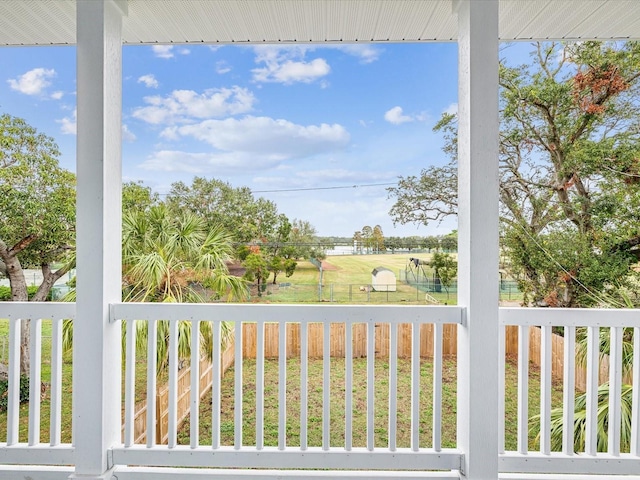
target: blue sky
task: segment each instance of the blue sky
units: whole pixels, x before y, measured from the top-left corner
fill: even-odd
[[[386,236],[445,234],[455,227],[455,221],[427,227],[412,225],[394,227],[388,213],[392,205],[383,186],[325,189],[330,188],[395,182],[399,175],[418,175],[422,167],[445,162],[441,137],[431,129],[443,112],[457,109],[457,46],[454,42],[429,44],[368,44],[333,46],[305,45],[285,47],[277,45],[208,47],[204,46],[124,46],[123,54],[123,180],[139,180],[161,194],[168,192],[172,181],[190,182],[194,175],[223,179],[235,186],[248,186],[259,195],[274,201],[286,216],[310,221],[321,235],[349,235],[367,225],[381,225]],[[55,138],[61,150],[61,165],[71,170],[75,170],[75,48],[68,47],[1,48],[0,111],[24,118],[42,132]],[[276,192],[272,190],[321,188],[291,192]]]

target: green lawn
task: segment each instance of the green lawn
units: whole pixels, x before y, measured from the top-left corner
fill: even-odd
[[[345,368],[344,359],[331,358],[331,399],[330,446],[344,446],[345,388]],[[310,360],[308,378],[308,446],[322,446],[322,360]],[[442,440],[443,447],[455,447],[456,423],[456,359],[445,359],[443,367]],[[353,360],[353,447],[366,446],[366,359],[358,358]],[[375,446],[384,447],[388,442],[389,363],[383,359],[376,359],[375,366],[376,391],[375,398]],[[278,430],[278,360],[266,360],[264,382],[265,388],[264,441],[267,446],[277,446]],[[288,359],[287,365],[287,446],[300,446],[300,367],[298,359]],[[397,447],[408,447],[410,440],[410,361],[398,358],[397,421]],[[256,363],[252,360],[245,360],[243,366],[243,445],[255,445],[255,395]],[[432,446],[432,362],[423,359],[421,363],[420,444],[424,447]],[[506,371],[505,439],[507,450],[516,450],[517,377],[516,362],[508,360]],[[222,380],[221,439],[222,445],[232,445],[234,434],[234,371],[232,367]],[[212,436],[211,392],[201,401],[200,424],[200,445],[210,445]],[[529,389],[529,416],[539,413],[540,381],[538,370],[532,366],[530,370]],[[178,443],[189,444],[189,424],[188,419],[179,431]],[[562,405],[562,385],[554,385],[552,396],[553,407]],[[530,438],[530,448],[534,450],[537,446],[535,439]]]
[[[383,254],[379,255],[351,255],[329,256],[324,262],[322,289],[319,288],[319,270],[308,261],[300,261],[293,275],[288,278],[280,274],[275,285],[271,284],[273,276],[269,279],[268,291],[259,299],[254,298],[253,301],[292,303],[321,302],[388,304],[425,304],[425,293],[400,281],[400,270],[404,271],[409,258],[414,254]],[[372,281],[372,270],[377,267],[385,267],[394,272],[397,278],[397,292],[378,292],[365,289]],[[456,303],[456,296],[454,292],[449,296],[444,292],[431,294],[440,302],[451,305]],[[430,260],[431,254],[421,254],[420,259]],[[431,272],[430,267],[425,267],[427,272]]]
[[[42,320],[42,348],[41,381],[44,385],[44,392],[42,396],[40,422],[40,433],[42,442],[49,442],[50,408],[51,355],[51,320]],[[70,352],[63,356],[62,379],[62,442],[71,442],[72,422],[71,402],[72,392],[72,356]],[[28,438],[28,430],[29,410],[28,403],[23,403],[20,408],[19,431],[19,438],[21,442],[26,442]],[[8,364],[8,344],[9,322],[5,320],[0,320],[0,337],[7,342],[2,344],[2,348],[0,361]],[[3,411],[0,415],[0,442],[5,442],[7,434],[6,419],[7,413]]]
[[[276,284],[272,284],[273,276],[269,277],[267,290],[262,297],[253,298],[252,301],[291,303],[324,302],[346,303],[395,304],[426,304],[424,292],[404,283],[401,279],[410,258],[417,257],[424,261],[430,261],[432,254],[426,253],[403,253],[397,254],[363,255],[344,255],[328,256],[323,263],[325,267],[323,271],[322,289],[319,288],[319,270],[308,261],[300,261],[293,275],[287,278],[282,274],[278,276]],[[386,267],[396,274],[397,292],[385,292],[367,291],[360,288],[372,284],[372,270],[377,267]],[[442,304],[454,305],[458,302],[455,290],[448,295],[443,287],[442,292],[430,292],[428,293]],[[522,294],[516,291],[500,290],[501,300],[517,301],[522,299]],[[428,277],[433,274],[433,270],[425,265],[424,270]]]
[[[42,347],[41,380],[45,385],[45,389],[42,395],[40,422],[41,439],[42,443],[48,443],[50,438],[50,409],[51,353],[51,321],[42,320]],[[62,403],[61,418],[62,422],[61,441],[70,444],[72,436],[72,378],[73,368],[71,351],[63,354],[62,379]],[[136,362],[136,403],[146,400],[146,385],[147,363],[145,356],[138,351]],[[19,436],[20,442],[26,442],[28,438],[29,407],[27,402],[20,406]],[[7,339],[6,350],[2,351],[0,361],[6,364],[8,360],[8,339],[9,321],[0,319],[0,338]],[[0,412],[0,442],[5,442],[7,434],[7,412]],[[166,381],[166,374],[160,376],[158,381],[159,385]],[[122,388],[124,393],[124,369],[123,367]]]

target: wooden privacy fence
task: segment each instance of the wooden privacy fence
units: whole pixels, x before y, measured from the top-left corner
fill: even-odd
[[[564,337],[553,333],[552,338],[552,374],[555,379],[562,381],[564,370]],[[308,350],[310,358],[323,358],[323,324],[311,323],[308,327]],[[277,358],[279,354],[279,323],[266,323],[264,333],[264,349],[266,358]],[[330,356],[335,357],[345,357],[345,323],[332,323],[330,331]],[[243,359],[256,359],[257,324],[253,323],[243,323]],[[288,358],[300,357],[300,324],[288,323],[286,335],[286,353]],[[529,326],[529,361],[538,366],[541,366],[541,331],[539,327]],[[353,325],[353,357],[365,357],[367,352],[366,337],[367,324],[362,323]],[[389,324],[376,324],[375,349],[376,357],[389,357]],[[411,343],[412,333],[410,324],[400,324],[398,334],[398,358],[409,358],[411,354]],[[433,324],[421,324],[420,329],[420,357],[429,358],[433,356]],[[443,355],[457,355],[457,325],[443,325]],[[505,334],[505,353],[517,357],[518,353],[518,326],[507,326]],[[582,392],[586,391],[586,367],[575,365],[575,381],[576,389]],[[600,364],[600,383],[609,382],[609,355],[601,355]],[[631,375],[627,375],[622,382],[631,384]]]
[[[158,386],[156,397],[156,417],[155,440],[156,444],[166,444],[168,440],[169,392],[168,385]],[[181,370],[178,377],[177,394],[177,407],[178,429],[190,413],[190,367],[188,366]],[[147,401],[143,400],[137,404],[134,419],[134,443],[145,443],[147,427]],[[200,368],[199,394],[201,399],[208,392],[212,385],[213,374],[211,360],[203,357],[200,361],[199,370]],[[235,350],[232,338],[221,357],[221,377],[234,362],[234,354]]]
[[[323,323],[309,323],[308,328],[308,352],[309,358],[323,358]],[[277,358],[279,354],[279,323],[265,323],[264,336],[264,352],[265,358]],[[345,323],[331,323],[330,332],[330,357],[345,357]],[[243,359],[255,359],[257,351],[257,325],[253,323],[243,323]],[[286,323],[286,354],[287,358],[299,357],[301,340],[300,335],[300,325],[296,323]],[[367,352],[367,324],[353,324],[353,357],[365,357]],[[376,324],[375,343],[376,357],[389,357],[389,342],[390,324]],[[420,324],[420,357],[432,357],[434,348],[433,335],[433,324]],[[411,324],[400,324],[398,334],[398,357],[408,359],[411,355]],[[457,350],[457,324],[444,324],[443,329],[443,355],[455,355]]]
[[[155,440],[157,444],[166,444],[168,439],[168,386],[164,385],[158,388],[156,400],[156,417]],[[178,427],[185,420],[189,413],[190,391],[190,367],[181,370],[178,380],[178,400],[177,405]],[[324,327],[322,323],[309,323],[308,328],[308,358],[323,358]],[[264,358],[279,358],[279,323],[264,323]],[[553,333],[552,340],[552,376],[559,381],[563,380],[564,362],[564,337]],[[330,332],[330,357],[345,357],[345,323],[331,323]],[[243,323],[243,359],[255,359],[257,352],[257,323]],[[300,324],[294,323],[286,323],[286,352],[287,358],[299,357],[301,349]],[[144,400],[138,403],[134,419],[134,443],[146,443],[147,404]],[[386,323],[376,324],[375,343],[376,357],[387,358],[389,354],[390,334],[390,325]],[[411,324],[398,324],[398,358],[411,358],[412,331]],[[367,324],[353,324],[353,357],[365,357],[367,352]],[[420,324],[420,357],[430,358],[434,355],[433,324]],[[541,366],[541,329],[534,326],[529,326],[529,359],[533,364]],[[444,324],[443,329],[443,355],[455,356],[457,352],[457,324]],[[208,358],[200,361],[200,374],[199,391],[201,399],[212,386],[212,366]],[[507,355],[518,357],[518,326],[507,326],[505,333],[505,351]],[[228,346],[222,354],[221,372],[222,376],[234,362],[235,343],[232,336]],[[575,365],[575,385],[577,390],[586,392],[586,367]],[[600,366],[600,384],[609,380],[609,355],[601,355]],[[631,383],[630,375],[622,379],[624,383]]]

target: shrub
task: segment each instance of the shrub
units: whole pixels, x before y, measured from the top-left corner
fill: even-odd
[[[0,286],[0,301],[11,301],[11,290],[9,286]],[[33,285],[27,287],[28,298],[31,300],[38,290],[38,286]],[[51,290],[47,296],[47,301],[51,301],[52,295]]]
[[[8,405],[8,379],[0,379],[0,412],[6,412]],[[20,377],[20,393],[19,395],[21,404],[29,400],[29,380],[28,376],[24,375]]]

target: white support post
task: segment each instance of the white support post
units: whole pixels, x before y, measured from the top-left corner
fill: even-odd
[[[108,449],[120,443],[121,412],[121,328],[119,323],[110,323],[108,304],[121,301],[121,177],[122,45],[121,38],[122,18],[126,13],[126,2],[115,0],[77,0],[77,15],[77,293],[77,315],[74,324],[73,416],[76,469],[71,478],[87,480],[111,479]]]
[[[465,320],[458,330],[457,446],[464,453],[461,475],[465,479],[485,480],[498,478],[498,353],[499,349],[498,314],[498,241],[498,133],[499,129],[498,108],[498,0],[473,1],[461,0],[455,3],[458,15],[459,83],[458,115],[459,195],[459,218],[458,233],[459,245],[458,302],[466,312]]]

